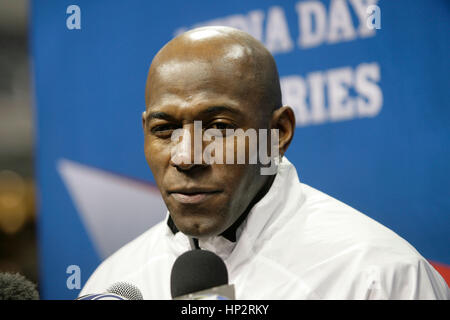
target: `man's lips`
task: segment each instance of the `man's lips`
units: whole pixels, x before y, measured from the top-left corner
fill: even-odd
[[[185,204],[194,204],[202,202],[219,193],[221,191],[216,191],[197,189],[192,189],[188,190],[176,190],[167,192],[177,201],[177,202]]]

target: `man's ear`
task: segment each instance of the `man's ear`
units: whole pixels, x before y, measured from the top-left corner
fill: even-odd
[[[279,151],[280,155],[284,155],[292,140],[294,135],[295,128],[296,122],[294,113],[291,107],[287,106],[283,106],[275,110],[272,115],[271,128],[279,130]]]

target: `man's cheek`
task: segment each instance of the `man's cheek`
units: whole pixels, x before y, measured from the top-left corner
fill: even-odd
[[[155,149],[148,146],[145,149],[145,156],[154,178],[157,183],[160,181],[163,174],[164,170],[165,167],[164,162],[161,158],[161,154],[156,150]]]
[[[144,146],[144,150],[146,158],[149,163],[155,164],[159,163],[161,166],[165,162],[169,163],[170,157],[170,147],[167,143],[159,141],[153,138],[148,138],[145,142]]]
[[[232,165],[224,165],[220,168],[222,172],[218,177],[217,181],[221,181],[221,184],[230,191],[230,193],[237,194],[242,191],[242,186],[246,184],[245,182],[247,179],[247,173],[245,169],[246,165],[239,165],[236,164]]]

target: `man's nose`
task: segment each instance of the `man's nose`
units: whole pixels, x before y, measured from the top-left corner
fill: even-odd
[[[203,147],[201,124],[199,128],[198,122],[193,125],[189,124],[182,127],[184,128],[177,129],[172,136],[173,145],[172,146],[170,164],[180,170],[186,171],[198,166],[205,166],[202,155]]]

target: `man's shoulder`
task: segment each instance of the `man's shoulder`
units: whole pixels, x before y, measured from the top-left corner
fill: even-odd
[[[278,231],[270,235],[271,245],[267,248],[276,248],[283,247],[286,254],[282,255],[281,260],[288,260],[283,263],[292,266],[292,271],[303,273],[318,266],[336,266],[340,264],[350,266],[355,261],[354,266],[364,266],[374,263],[378,265],[391,265],[401,261],[411,261],[422,258],[415,248],[403,238],[390,229],[354,208],[304,183],[300,183],[294,189],[302,193],[303,200],[300,204],[289,207],[289,211],[274,229]],[[273,255],[278,256],[274,250]]]
[[[304,201],[292,211],[289,218],[272,240],[284,248],[284,254],[266,253],[277,258],[277,263],[289,267],[289,271],[307,284],[321,297],[362,298],[370,293],[375,298],[387,297],[392,298],[423,298],[446,297],[448,293],[445,283],[440,276],[412,245],[392,230],[352,207],[308,185],[301,183],[300,186]],[[384,291],[380,297],[380,291],[369,290],[366,288],[377,288],[380,284]],[[405,287],[402,283],[410,283]]]
[[[81,295],[92,292],[102,292],[108,288],[113,282],[117,282],[121,279],[126,279],[130,274],[134,273],[147,264],[153,259],[159,259],[158,251],[163,255],[163,246],[165,227],[165,221],[161,221],[131,241],[124,245],[101,263],[90,277],[80,294]]]
[[[394,231],[372,218],[368,215],[337,199],[308,185],[302,183],[301,187],[306,199],[295,216],[301,220],[304,214],[304,227],[321,239],[325,243],[329,242],[342,244],[346,248],[355,244],[362,246],[396,246],[414,254],[418,252],[409,243]]]

